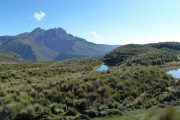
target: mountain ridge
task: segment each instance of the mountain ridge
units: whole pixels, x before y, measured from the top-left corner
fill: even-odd
[[[75,58],[94,57],[101,56],[108,52],[117,47],[117,45],[112,45],[96,44],[88,41],[82,38],[80,38],[71,34],[67,33],[63,28],[54,28],[46,30],[39,27],[32,31],[23,33],[13,36],[0,36],[0,49],[7,51],[14,52],[21,56],[21,58],[25,60],[36,61],[46,61],[59,60]]]

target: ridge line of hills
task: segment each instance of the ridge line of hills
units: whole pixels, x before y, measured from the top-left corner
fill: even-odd
[[[177,61],[179,61],[180,59],[179,57],[180,53],[180,43],[178,42],[162,42],[158,43],[154,43],[141,45],[139,44],[130,44],[119,47],[113,50],[109,53],[102,57],[103,62],[110,65],[120,65],[124,64],[129,66],[140,65],[151,66],[164,64],[168,62]]]

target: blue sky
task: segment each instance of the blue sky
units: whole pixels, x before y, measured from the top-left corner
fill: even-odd
[[[86,39],[95,43],[114,44],[142,43],[147,43],[165,41],[175,41],[180,42],[180,0],[1,0],[0,3],[1,7],[0,8],[0,35],[14,35],[19,33],[32,31],[34,28],[39,27],[45,29],[61,27],[65,29],[69,33]]]

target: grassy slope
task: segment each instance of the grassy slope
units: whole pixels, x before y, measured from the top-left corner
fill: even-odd
[[[143,116],[144,118],[147,111],[145,110],[135,110],[137,111],[132,111],[127,113],[127,114],[119,116],[104,117],[100,118],[95,118],[92,120],[139,120],[143,118]]]
[[[0,88],[0,104],[2,105],[0,109],[0,116],[3,117],[2,113],[3,113],[2,109],[7,109],[12,117],[16,118],[29,111],[30,113],[24,116],[29,117],[36,118],[38,114],[47,119],[59,119],[59,117],[67,118],[76,116],[77,117],[81,114],[85,114],[93,117],[89,112],[95,112],[99,116],[119,114],[125,109],[134,110],[132,109],[147,108],[156,105],[161,105],[163,102],[168,100],[168,103],[172,104],[178,99],[174,97],[174,94],[171,90],[176,90],[176,85],[173,78],[169,77],[158,69],[153,67],[145,67],[141,66],[133,67],[113,67],[110,71],[99,73],[94,71],[94,67],[100,65],[101,61],[94,59],[83,59],[79,60],[70,60],[52,63],[24,63],[0,64],[0,77],[1,81]],[[168,90],[169,86],[173,89]]]

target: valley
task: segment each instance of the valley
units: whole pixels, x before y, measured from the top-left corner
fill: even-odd
[[[139,116],[145,120],[149,120],[154,116],[149,116],[149,118],[145,119],[151,110],[155,107],[161,111],[162,108],[168,108],[168,106],[173,106],[177,111],[173,113],[179,115],[180,85],[179,79],[174,78],[166,73],[166,71],[178,66],[180,64],[178,56],[177,47],[171,48],[171,52],[167,49],[155,48],[148,45],[143,46],[143,45],[129,45],[120,47],[101,57],[93,58],[71,59],[62,61],[48,62],[30,62],[26,61],[2,62],[0,64],[0,119],[30,120],[34,119],[55,120],[67,120],[100,119],[104,120],[108,119],[117,120],[122,120],[126,119],[131,120],[137,120],[141,118],[135,116]],[[103,64],[107,65],[109,68],[104,71],[97,71],[97,68]],[[175,44],[173,43],[163,43],[170,45],[171,47]],[[172,112],[168,109],[166,113],[168,114]],[[144,51],[150,53],[145,55],[143,53]],[[177,118],[172,120],[178,120],[179,116]]]
[[[1,0],[0,3],[0,67],[0,120],[180,120],[180,22],[180,0],[18,0]]]

